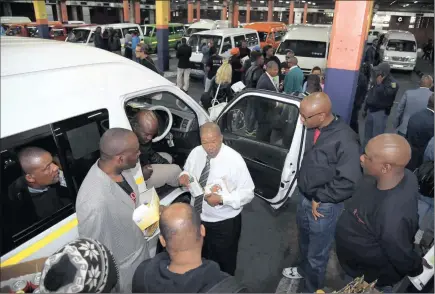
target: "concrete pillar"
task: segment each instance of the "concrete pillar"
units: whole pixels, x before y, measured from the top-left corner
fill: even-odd
[[[90,7],[86,6],[82,6],[83,21],[88,24],[92,23],[91,22],[90,11]]]
[[[169,1],[156,1],[156,17],[157,39],[157,44],[158,65],[161,71],[165,71],[169,70],[169,40],[168,42],[169,36],[168,21]]]
[[[72,16],[72,20],[76,20],[77,22],[78,18],[77,6],[71,6]]]
[[[136,1],[134,3],[134,13],[135,11],[134,16],[135,20],[133,21],[137,24],[141,24],[141,15],[140,6],[140,2]]]
[[[228,8],[228,2],[229,1],[225,0],[223,2],[223,8],[221,12],[221,20],[227,20]]]
[[[267,20],[268,22],[272,22],[273,20],[273,14],[274,2],[273,0],[269,0],[268,3],[268,16]]]
[[[125,9],[121,8],[119,10],[118,8],[119,20],[120,18],[120,23],[123,23],[124,21],[124,10]]]
[[[155,16],[155,10],[149,10],[149,22],[150,24],[154,24],[156,23]]]
[[[135,5],[135,0],[130,0],[129,6],[130,8],[129,19],[129,23],[135,23],[135,11],[134,13]]]
[[[35,14],[36,21],[40,37],[48,39],[49,37],[49,32],[47,14],[45,1],[34,0],[33,3]]]
[[[251,0],[247,0],[246,5],[246,23],[250,23],[251,9]]]
[[[349,122],[353,108],[354,96],[358,80],[359,69],[364,49],[365,38],[366,38],[370,12],[373,5],[373,1],[336,1],[335,6],[333,23],[331,32],[330,47],[327,65],[325,91],[329,96],[332,102],[333,112],[341,116],[345,121]]]
[[[306,2],[304,5],[303,18],[303,22],[301,23],[306,24],[307,20],[307,15],[308,5]]]
[[[62,22],[63,22],[62,17],[61,5],[60,2],[56,4],[56,8],[57,18],[56,20]]]
[[[239,16],[239,2],[237,1],[234,2],[233,19],[233,28],[238,28]]]
[[[68,15],[66,1],[62,1],[64,0],[60,1],[60,6],[61,14],[59,14],[61,17],[62,22],[67,22],[68,20]]]
[[[201,14],[200,6],[201,2],[200,4],[200,0],[197,0],[196,3],[196,20],[199,21],[200,19],[200,12]]]
[[[301,24],[302,22],[302,12],[298,12],[300,11],[296,12],[295,13],[294,24]]]
[[[294,22],[294,1],[292,1],[290,2],[289,15],[289,24],[293,24]]]
[[[48,21],[54,21],[53,13],[53,9],[51,4],[46,4],[46,8],[47,18]]]
[[[128,22],[130,17],[129,14],[130,14],[129,9],[129,0],[123,0],[123,20],[124,22]]]
[[[188,18],[187,22],[190,24],[193,23],[193,3],[194,2],[190,1],[188,3]]]
[[[12,16],[12,11],[11,6],[9,2],[4,2],[3,5],[4,15],[7,16]]]

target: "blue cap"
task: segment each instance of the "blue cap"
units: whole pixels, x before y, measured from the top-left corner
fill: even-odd
[[[253,49],[253,51],[261,52],[261,49],[259,45],[256,45]]]

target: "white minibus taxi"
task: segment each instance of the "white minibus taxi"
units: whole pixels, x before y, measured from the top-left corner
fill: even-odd
[[[323,71],[326,69],[330,38],[330,34],[331,26],[291,25],[289,28],[287,33],[281,42],[276,52],[276,56],[284,63],[286,54],[290,50],[292,50],[297,58],[299,67],[303,70],[304,74],[309,74],[314,66],[319,66]]]
[[[35,38],[7,37],[1,36],[0,43],[2,63],[1,70],[1,119],[0,145],[2,214],[1,267],[48,256],[78,236],[78,222],[75,212],[75,200],[82,182],[91,167],[99,157],[99,139],[108,128],[118,127],[131,129],[130,119],[141,109],[152,109],[159,118],[159,131],[153,142],[153,149],[157,152],[169,152],[177,164],[183,166],[191,150],[200,144],[199,127],[210,119],[207,112],[192,98],[170,81],[137,63],[115,54],[88,46],[77,46],[69,43]],[[247,89],[236,96],[222,112],[216,122],[221,128],[225,144],[238,151],[245,160],[255,184],[255,195],[267,200],[274,209],[281,207],[292,194],[297,184],[295,176],[302,160],[305,138],[305,129],[299,120],[299,109],[300,99],[275,92]],[[39,147],[51,152],[61,172],[62,195],[56,196],[70,200],[64,202],[63,207],[44,212],[49,216],[39,217],[33,200],[14,189],[19,182],[23,188],[28,188],[17,155],[22,149],[29,146]],[[290,108],[289,115],[284,121],[282,138],[265,138],[247,137],[243,114],[246,109],[247,101],[252,99]],[[191,202],[190,192],[181,188],[163,187],[156,189],[162,205],[168,205],[174,202]],[[132,171],[139,189],[141,199],[147,189],[139,161]],[[145,239],[152,257],[156,252],[158,230],[155,235]]]
[[[185,33],[183,37],[184,38],[185,38],[187,42],[192,34],[204,31],[229,28],[230,24],[231,23],[227,20],[215,20],[217,21],[205,19],[203,21],[201,18],[201,20],[192,24],[187,28]],[[239,28],[241,27],[239,21]]]
[[[413,71],[416,65],[417,55],[417,43],[414,35],[410,32],[406,31],[392,30],[380,36],[377,47],[379,55],[380,61],[389,63],[391,69],[406,71],[410,73]]]
[[[258,31],[250,29],[231,28],[229,29],[209,30],[193,34],[190,38],[188,43],[192,50],[192,55],[190,59],[193,69],[192,67],[191,75],[195,77],[202,77],[204,74],[204,70],[202,62],[203,56],[201,49],[209,40],[213,40],[214,45],[217,49],[220,55],[227,58],[230,56],[229,52],[232,48],[240,46],[242,41],[246,40],[250,49],[260,44],[259,42]]]

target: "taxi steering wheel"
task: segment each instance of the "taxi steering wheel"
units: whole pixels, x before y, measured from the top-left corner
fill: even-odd
[[[157,105],[156,105],[149,108],[147,109],[152,111],[156,110],[160,110],[166,112],[168,116],[168,124],[165,130],[161,135],[156,137],[152,139],[152,142],[155,143],[160,141],[164,139],[169,133],[172,127],[173,122],[173,118],[172,114],[168,108],[163,106]]]

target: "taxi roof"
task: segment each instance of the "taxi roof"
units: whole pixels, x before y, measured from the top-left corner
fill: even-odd
[[[321,41],[328,42],[330,37],[331,26],[322,26],[306,25],[303,24],[299,25],[292,25],[288,27],[288,31],[282,40],[288,40],[286,39],[295,40],[306,40]]]
[[[123,57],[94,47],[52,40],[2,36],[0,40],[0,50],[2,62],[1,69],[1,129],[0,133],[2,138],[71,117],[104,108],[109,109],[109,113],[114,109],[119,109],[125,95],[152,88],[173,85],[170,81],[139,64]]]
[[[389,37],[389,39],[396,39],[405,40],[414,41],[416,40],[414,35],[410,32],[409,31],[397,30],[391,30],[386,33]]]
[[[211,35],[222,36],[242,34],[253,33],[257,33],[257,31],[252,29],[236,28],[229,28],[225,29],[220,29],[203,31],[195,33],[193,34],[196,35]]]
[[[94,25],[89,25],[81,27],[79,28],[82,29],[86,29],[94,31],[97,27],[101,27],[103,29],[107,28],[105,27],[120,28],[128,28],[134,26],[138,26],[137,24],[131,23],[116,23],[114,24]]]

